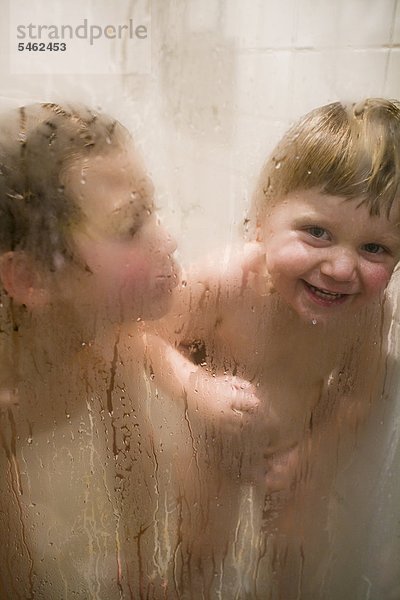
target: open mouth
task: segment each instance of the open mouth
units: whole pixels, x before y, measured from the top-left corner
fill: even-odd
[[[314,286],[307,282],[308,281],[303,280],[306,289],[311,298],[319,304],[326,305],[341,304],[351,295],[342,293],[334,292],[321,288]]]

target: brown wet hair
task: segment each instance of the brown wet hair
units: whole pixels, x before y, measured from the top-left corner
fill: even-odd
[[[128,132],[119,122],[107,115],[81,105],[63,106],[53,103],[42,103],[23,107],[5,114],[0,120],[0,253],[17,250],[28,251],[33,257],[52,270],[65,259],[71,259],[73,255],[70,232],[70,226],[79,222],[82,216],[78,206],[68,194],[63,183],[65,172],[72,163],[89,157],[122,149],[132,142]]]

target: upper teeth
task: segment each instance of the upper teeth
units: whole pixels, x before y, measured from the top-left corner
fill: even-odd
[[[334,298],[342,296],[342,294],[340,293],[336,293],[321,289],[309,284],[310,288],[311,287],[315,294],[322,297],[327,296]]]

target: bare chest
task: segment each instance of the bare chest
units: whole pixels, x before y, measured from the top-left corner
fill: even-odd
[[[272,415],[279,424],[279,436],[284,446],[296,443],[302,438],[312,422],[314,410],[326,401],[325,392],[327,380],[335,365],[334,355],[328,349],[310,343],[310,338],[298,336],[283,322],[273,323],[268,316],[251,309],[245,312],[232,310],[222,321],[216,322],[213,343],[208,353],[209,363],[215,371],[222,371],[239,376],[253,383],[257,388],[261,402],[260,411],[263,418],[268,419]]]

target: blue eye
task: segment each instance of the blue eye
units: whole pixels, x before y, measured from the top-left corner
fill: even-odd
[[[307,232],[312,236],[318,239],[328,239],[329,235],[327,231],[323,228],[318,226],[307,227]]]
[[[386,249],[382,246],[378,244],[374,243],[368,243],[363,246],[364,250],[369,253],[374,254],[380,254],[386,251]]]

